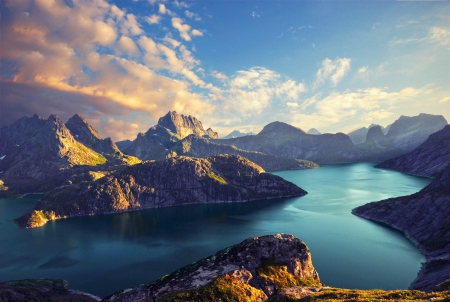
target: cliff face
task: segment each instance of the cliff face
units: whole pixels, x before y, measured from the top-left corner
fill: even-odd
[[[418,277],[411,286],[410,288],[428,291],[440,289],[442,283],[446,282],[450,287],[450,223],[449,219],[450,215],[450,165],[447,165],[443,172],[436,177],[429,185],[417,193],[411,195],[370,203],[354,209],[352,213],[358,216],[387,224],[403,232],[417,243],[419,247],[426,257],[427,261],[419,273]]]
[[[406,116],[402,116],[392,124],[386,136],[392,141],[395,146],[407,152],[413,150],[425,141],[429,135],[442,129],[448,124],[445,118],[440,115],[433,115],[421,113],[417,116],[410,117]]]
[[[243,301],[263,301],[283,289],[285,285],[290,284],[290,286],[310,284],[321,287],[318,274],[312,265],[311,254],[305,243],[292,235],[283,234],[250,238],[237,245],[226,248],[212,256],[185,267],[155,282],[128,290],[116,293],[103,300],[108,301],[173,301],[183,297],[191,301],[210,301],[209,291],[214,292],[217,301]]]
[[[426,141],[414,150],[404,155],[387,160],[377,165],[376,167],[381,168],[390,169],[402,172],[419,175],[428,176],[434,176],[443,171],[447,164],[450,163],[450,125],[447,125],[441,130],[430,135]]]
[[[43,196],[34,211],[23,216],[19,220],[20,225],[31,228],[40,226],[51,220],[72,216],[112,213],[141,209],[202,203],[233,202],[238,202],[283,197],[301,196],[307,193],[295,185],[277,176],[266,173],[261,167],[240,156],[219,155],[206,158],[177,157],[158,162],[153,162],[132,166],[94,181],[56,188]]]

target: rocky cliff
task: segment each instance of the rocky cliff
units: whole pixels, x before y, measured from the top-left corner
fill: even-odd
[[[283,234],[250,238],[237,245],[229,247],[220,251],[214,255],[187,266],[163,278],[152,283],[116,293],[104,299],[104,301],[243,301],[264,301],[278,292],[288,287],[303,285],[321,287],[319,276],[312,263],[311,254],[305,243],[292,235]]]
[[[190,116],[184,116],[183,114],[179,114],[175,111],[169,111],[166,115],[158,120],[158,125],[166,128],[176,135],[180,139],[181,139],[191,134],[194,134],[201,137],[206,135],[212,138],[218,138],[218,134],[209,128],[205,131],[201,122],[194,117]]]
[[[44,195],[33,211],[21,217],[18,221],[20,225],[29,228],[41,226],[48,221],[73,216],[112,213],[142,209],[202,203],[239,202],[284,197],[302,196],[307,193],[295,185],[277,176],[267,173],[259,166],[240,156],[218,155],[206,158],[177,157],[158,162],[148,162],[143,164],[135,165],[93,181],[89,181],[57,188]]]
[[[445,118],[441,115],[434,115],[421,113],[417,116],[410,117],[406,116],[402,116],[392,124],[387,134],[386,135],[388,139],[392,141],[395,146],[407,152],[413,150],[425,141],[429,135],[442,129],[448,124]]]
[[[352,213],[358,216],[387,224],[403,232],[417,244],[422,252],[425,256],[427,261],[419,273],[418,277],[411,286],[411,288],[429,291],[450,288],[450,223],[449,219],[450,215],[450,166],[447,162],[447,165],[439,175],[426,187],[417,193],[411,195],[370,203],[354,209]]]
[[[450,161],[450,125],[447,125],[441,130],[435,133],[431,134],[425,142],[409,153],[387,160],[377,165],[376,167],[394,170],[407,173],[431,177],[436,175],[444,170],[444,169]]]

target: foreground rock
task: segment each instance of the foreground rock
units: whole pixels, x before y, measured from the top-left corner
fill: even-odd
[[[67,289],[68,282],[63,280],[53,279],[24,279],[26,280],[8,281],[0,283],[0,302],[8,302],[13,301],[17,302],[40,301],[66,301],[81,302],[81,301],[88,302],[98,301],[102,300],[98,297],[75,290]]]
[[[381,168],[389,169],[412,174],[432,177],[443,171],[447,164],[450,163],[450,125],[447,125],[441,130],[430,135],[424,143],[412,151],[401,156],[390,159],[377,165],[376,167]]]
[[[152,162],[131,166],[125,169],[103,177],[95,181],[89,181],[78,184],[59,187],[45,194],[34,210],[18,219],[19,224],[24,227],[31,228],[41,226],[48,221],[73,216],[103,214],[151,208],[203,203],[240,202],[273,198],[301,196],[307,192],[280,177],[267,173],[259,166],[241,156],[219,155],[206,158],[177,157],[158,162]]]
[[[447,165],[443,172],[436,177],[429,185],[417,193],[411,195],[370,203],[354,209],[352,213],[358,216],[387,224],[403,232],[416,243],[426,259],[426,263],[422,268],[417,278],[410,287],[426,291],[450,289],[450,225],[449,221],[450,213],[450,165]]]
[[[290,234],[279,234],[267,236],[250,238],[237,245],[229,247],[207,258],[187,266],[163,278],[152,283],[116,293],[104,299],[104,301],[175,301],[179,300],[188,301],[264,301],[279,291],[289,287],[300,285],[322,287],[318,274],[312,264],[310,251],[304,242]]]

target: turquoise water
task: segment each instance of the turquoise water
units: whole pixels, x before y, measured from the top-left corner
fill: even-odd
[[[351,215],[351,209],[369,202],[414,193],[429,183],[429,179],[373,168],[371,163],[327,165],[315,170],[285,171],[273,173],[295,183],[310,193],[304,197],[255,202],[207,205],[197,205],[147,210],[120,214],[70,218],[49,223],[43,227],[30,230],[19,229],[11,220],[23,214],[36,203],[41,195],[30,195],[17,199],[0,199],[0,281],[28,278],[60,278],[68,280],[70,288],[81,290],[103,297],[118,290],[150,282],[183,266],[212,254],[221,249],[250,237],[278,233],[291,233],[304,240],[312,252],[313,262],[323,283],[330,286],[367,289],[376,288],[388,289],[407,288],[414,279],[424,259],[415,247],[401,233],[381,225]]]

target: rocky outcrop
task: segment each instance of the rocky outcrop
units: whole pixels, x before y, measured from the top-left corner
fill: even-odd
[[[394,170],[406,173],[425,176],[432,177],[443,171],[444,169],[450,161],[450,125],[447,125],[441,130],[430,135],[426,141],[414,150],[408,153],[385,161],[377,165],[376,167]]]
[[[124,148],[125,149],[132,144],[132,141],[127,139],[126,140],[122,140],[122,141],[115,142],[116,146],[123,152]]]
[[[420,271],[418,276],[411,286],[414,289],[419,289],[427,291],[439,290],[446,282],[450,284],[450,225],[449,221],[450,213],[450,165],[447,165],[445,169],[426,187],[417,193],[411,195],[370,203],[354,209],[352,213],[357,216],[387,224],[403,232],[417,244],[421,251],[425,256],[427,261]]]
[[[425,141],[429,135],[442,129],[448,124],[445,118],[441,115],[434,115],[421,113],[417,116],[410,117],[406,116],[402,116],[392,124],[387,134],[386,135],[388,139],[392,141],[395,146],[407,152],[413,150]]]
[[[218,138],[218,134],[210,128],[205,131],[201,122],[194,117],[190,116],[184,116],[183,114],[179,114],[175,111],[169,111],[166,115],[158,120],[158,125],[168,129],[173,133],[180,139],[181,139],[189,135],[194,134],[201,137],[206,135],[212,138]]]
[[[149,284],[118,292],[104,299],[104,301],[172,301],[180,297],[194,301],[211,301],[210,295],[213,291],[216,301],[253,301],[262,301],[287,287],[299,285],[310,284],[321,287],[319,276],[312,263],[310,251],[304,242],[292,235],[286,234],[279,234],[266,236],[249,238],[241,243],[220,251],[214,255],[187,266],[161,279]]]
[[[239,130],[233,130],[232,132],[225,136],[220,139],[226,139],[240,137],[250,135],[255,135],[251,132],[246,133]]]
[[[64,280],[54,279],[27,279],[23,280],[0,282],[0,302],[6,302],[13,301],[17,302],[40,301],[63,301],[84,302],[98,301],[102,300],[98,297],[75,290],[67,289],[68,282]]]
[[[132,166],[94,181],[59,187],[44,195],[33,211],[18,219],[19,225],[29,228],[41,226],[48,221],[73,216],[103,214],[151,208],[203,203],[240,202],[273,198],[300,196],[307,194],[304,190],[278,176],[266,173],[261,167],[242,157],[230,155],[219,155],[205,158],[177,157],[158,162],[150,162]]]

